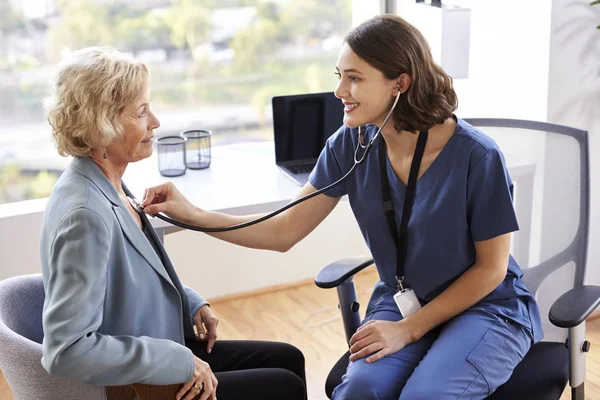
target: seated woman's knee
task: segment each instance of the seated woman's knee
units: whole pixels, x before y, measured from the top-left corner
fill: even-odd
[[[283,368],[293,372],[302,379],[304,379],[305,363],[305,359],[303,353],[296,347],[290,344],[281,342],[273,343],[272,357],[271,361],[267,363],[270,367],[277,368]]]
[[[305,400],[305,393],[306,389],[304,381],[295,373],[285,369],[266,369],[271,371],[274,384],[268,385],[271,387],[265,389],[265,398],[283,399],[284,398],[290,400]]]
[[[283,356],[293,364],[299,364],[304,365],[305,361],[303,353],[296,347],[290,344],[286,343],[280,343],[280,348]]]
[[[375,379],[372,375],[365,373],[352,374],[351,379],[344,379],[342,383],[335,389],[332,395],[332,400],[379,400],[397,398],[397,394],[393,393],[398,389],[394,388],[391,388],[389,384],[393,382],[385,382],[379,379]]]

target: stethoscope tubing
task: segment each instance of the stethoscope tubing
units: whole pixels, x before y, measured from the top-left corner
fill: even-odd
[[[214,233],[231,231],[246,228],[272,218],[296,205],[328,191],[347,180],[354,171],[366,158],[380,134],[390,118],[398,102],[401,93],[399,91],[389,112],[381,126],[366,146],[362,143],[364,136],[363,125],[358,128],[359,133],[358,142],[354,155],[354,163],[348,172],[341,178],[337,181],[321,189],[295,200],[284,206],[270,213],[256,219],[239,224],[226,227],[211,228],[194,226],[173,219],[161,214],[151,214],[151,216],[158,218],[173,225],[189,230],[210,233]],[[132,206],[139,212],[143,212],[144,208],[135,198],[128,198]],[[361,158],[359,156],[359,150],[363,150]]]

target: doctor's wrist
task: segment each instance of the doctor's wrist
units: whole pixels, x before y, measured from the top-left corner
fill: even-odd
[[[415,318],[412,316],[404,319],[398,322],[401,327],[407,334],[411,343],[415,342],[421,339],[427,332],[427,331],[423,329]]]

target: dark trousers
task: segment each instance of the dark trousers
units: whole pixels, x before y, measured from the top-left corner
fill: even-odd
[[[217,399],[222,400],[252,399],[289,400],[306,400],[305,360],[302,352],[292,345],[276,342],[250,341],[237,341],[217,340],[210,355],[206,350],[207,343],[189,340],[185,344],[196,356],[209,364],[218,381],[217,393]]]

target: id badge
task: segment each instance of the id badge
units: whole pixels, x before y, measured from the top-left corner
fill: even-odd
[[[413,289],[408,288],[400,291],[393,296],[399,310],[404,319],[418,311],[421,307],[420,303]]]

